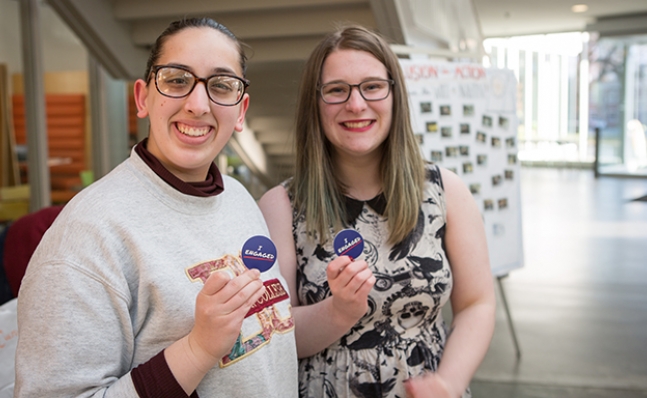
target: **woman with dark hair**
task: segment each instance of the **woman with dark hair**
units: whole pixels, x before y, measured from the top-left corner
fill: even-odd
[[[290,290],[296,326],[297,349],[299,358],[299,388],[301,397],[470,397],[468,384],[487,350],[493,331],[495,302],[484,229],[478,208],[465,185],[456,175],[436,165],[424,163],[411,128],[407,92],[398,59],[382,37],[364,28],[352,25],[328,35],[314,50],[306,64],[299,92],[296,126],[296,176],[267,192],[259,202],[278,250],[280,267]],[[332,239],[341,229],[356,229],[364,238],[364,250],[357,259],[336,255]],[[445,326],[440,308],[450,299],[454,318],[450,327]]]
[[[71,200],[46,233],[31,260],[21,286],[18,307],[19,339],[16,357],[16,397],[88,396],[115,397],[297,397],[297,363],[293,321],[286,285],[276,265],[263,272],[243,266],[239,253],[249,237],[269,234],[262,215],[251,195],[234,179],[221,174],[213,161],[235,131],[242,131],[249,100],[245,70],[245,57],[237,38],[223,26],[210,19],[186,19],[172,23],[157,40],[151,52],[145,76],[133,85],[138,117],[150,119],[149,136],[134,147],[129,158]]]

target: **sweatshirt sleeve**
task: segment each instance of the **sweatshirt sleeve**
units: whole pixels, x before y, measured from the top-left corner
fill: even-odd
[[[104,283],[99,276],[80,269],[73,264],[58,261],[36,262],[32,259],[22,282],[18,302],[18,344],[16,354],[16,370],[15,397],[56,396],[101,396],[106,398],[136,396],[130,373],[134,350],[134,329],[128,312],[129,300]]]
[[[188,397],[171,372],[164,355],[164,351],[161,351],[149,361],[138,366],[131,371],[131,375],[134,386],[140,398],[184,398]],[[198,398],[198,394],[194,391],[189,398]]]

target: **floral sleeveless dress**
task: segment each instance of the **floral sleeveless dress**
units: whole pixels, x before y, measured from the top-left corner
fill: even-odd
[[[369,296],[369,309],[362,319],[342,338],[318,354],[299,360],[299,393],[301,398],[342,398],[346,397],[369,398],[405,398],[406,394],[403,382],[409,378],[437,369],[448,333],[440,309],[448,301],[452,287],[452,274],[444,248],[444,236],[446,220],[445,198],[439,168],[428,164],[427,169],[424,197],[416,228],[402,242],[390,246],[386,242],[388,234],[386,218],[382,216],[385,204],[382,196],[363,203],[347,198],[348,213],[359,213],[354,220],[350,220],[347,227],[357,230],[365,240],[362,258],[367,261],[376,278],[376,283]],[[335,256],[331,240],[320,244],[307,238],[304,217],[294,214],[293,235],[296,243],[298,296],[302,306],[318,302],[331,295],[325,274],[326,266]],[[468,389],[462,398],[471,397]]]

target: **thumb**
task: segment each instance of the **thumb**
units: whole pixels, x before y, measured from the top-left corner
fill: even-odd
[[[231,277],[227,271],[217,271],[212,273],[206,280],[201,292],[206,295],[212,295],[218,292],[226,286],[231,279]]]
[[[327,276],[329,280],[337,278],[346,266],[352,262],[351,258],[347,256],[340,256],[329,263],[326,269]]]

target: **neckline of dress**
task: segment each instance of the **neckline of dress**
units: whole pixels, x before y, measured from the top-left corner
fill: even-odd
[[[345,203],[346,216],[346,220],[348,225],[352,224],[357,218],[361,214],[364,204],[368,205],[371,208],[378,214],[383,215],[386,209],[386,199],[383,191],[373,198],[368,200],[359,200],[346,195],[344,195]]]

